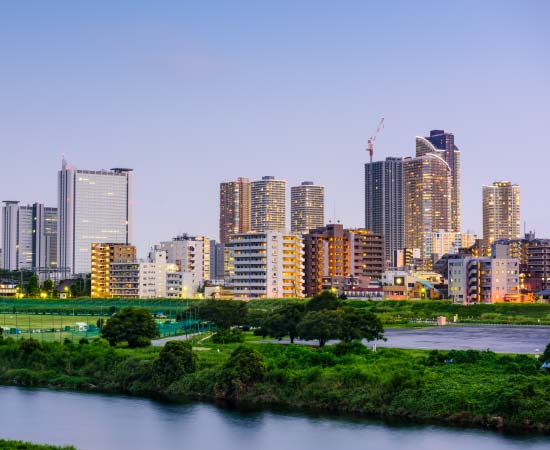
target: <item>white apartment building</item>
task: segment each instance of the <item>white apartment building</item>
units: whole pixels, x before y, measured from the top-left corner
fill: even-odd
[[[203,236],[198,236],[194,237],[184,234],[169,241],[160,242],[160,249],[166,251],[167,258],[167,262],[178,266],[180,271],[184,273],[191,273],[193,282],[193,288],[195,292],[204,285],[205,281],[210,280],[210,239]]]
[[[504,301],[507,295],[518,294],[519,290],[519,261],[514,258],[469,258],[449,260],[449,295],[454,302],[467,304],[472,303],[494,303]]]
[[[58,237],[57,262],[59,268],[73,274],[89,273],[91,269],[91,244],[105,242],[127,244],[131,242],[132,230],[132,194],[133,178],[131,169],[117,168],[97,171],[76,169],[63,160],[62,167],[58,175]]]
[[[234,235],[227,245],[230,255],[229,264],[230,270],[229,279],[233,297],[240,299],[263,298],[300,298],[304,296],[304,250],[302,238],[296,235],[272,231],[268,232],[254,232]]]
[[[148,260],[139,262],[139,298],[185,298],[192,297],[195,293],[192,274],[188,272],[181,272],[176,264],[172,264],[167,261],[167,251],[156,248],[150,252]]]
[[[475,234],[469,233],[464,233],[441,230],[435,232],[425,233],[424,242],[425,247],[424,252],[425,255],[433,255],[434,262],[446,254],[457,254],[460,248],[467,248],[473,246],[477,237]]]

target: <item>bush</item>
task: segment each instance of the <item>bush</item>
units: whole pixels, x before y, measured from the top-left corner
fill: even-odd
[[[19,347],[26,355],[30,355],[36,351],[41,349],[41,345],[39,341],[31,338],[32,339],[25,339],[20,341]]]
[[[196,368],[197,357],[192,351],[192,347],[190,343],[181,341],[168,341],[160,353],[158,358],[153,365],[153,385],[160,387],[165,388],[182,377],[186,374],[194,372]]]
[[[130,348],[144,347],[149,346],[152,338],[160,336],[155,322],[149,310],[145,308],[127,307],[113,316],[104,327],[102,331],[102,336],[109,341],[112,346],[116,346],[118,343],[127,342]]]
[[[255,384],[262,381],[265,378],[267,371],[266,365],[261,354],[255,350],[248,347],[240,346],[233,351],[229,359],[224,365],[219,376],[219,380],[215,387],[215,392],[220,396],[227,399],[238,399]]]
[[[218,344],[236,343],[240,343],[244,342],[244,336],[240,329],[236,328],[232,329],[219,329],[212,337],[212,342]]]

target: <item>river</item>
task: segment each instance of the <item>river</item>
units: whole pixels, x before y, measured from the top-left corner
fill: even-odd
[[[136,398],[9,387],[0,387],[0,403],[2,407],[2,416],[0,420],[0,438],[18,439],[51,444],[73,444],[80,450],[306,450],[358,449],[410,450],[443,448],[447,450],[550,449],[550,436],[513,437],[479,429],[461,429],[424,425],[407,426],[389,425],[379,421],[320,417],[308,415],[270,412],[239,412],[201,403],[169,404]]]

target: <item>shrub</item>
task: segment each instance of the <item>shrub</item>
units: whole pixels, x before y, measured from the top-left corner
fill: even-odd
[[[39,341],[31,338],[32,339],[25,339],[20,341],[19,347],[25,354],[29,355],[35,352],[36,351],[41,349],[41,345]]]
[[[238,343],[244,342],[244,338],[243,334],[240,329],[236,328],[232,329],[219,329],[212,337],[212,342],[217,344]]]
[[[185,374],[195,372],[197,357],[192,351],[192,347],[190,343],[181,341],[168,341],[153,364],[153,381],[154,385],[165,388],[185,375]]]
[[[261,354],[255,350],[244,346],[240,346],[233,351],[230,357],[223,367],[220,373],[218,382],[215,386],[215,391],[217,395],[227,399],[238,399],[255,384],[261,381],[265,378],[267,371],[266,365]]]

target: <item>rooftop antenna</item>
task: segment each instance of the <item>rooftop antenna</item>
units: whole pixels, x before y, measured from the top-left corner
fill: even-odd
[[[378,135],[383,128],[384,126],[384,118],[382,117],[379,122],[375,132],[368,140],[367,151],[369,152],[370,158],[370,163],[372,163],[373,156],[374,150],[374,142],[375,142]]]

